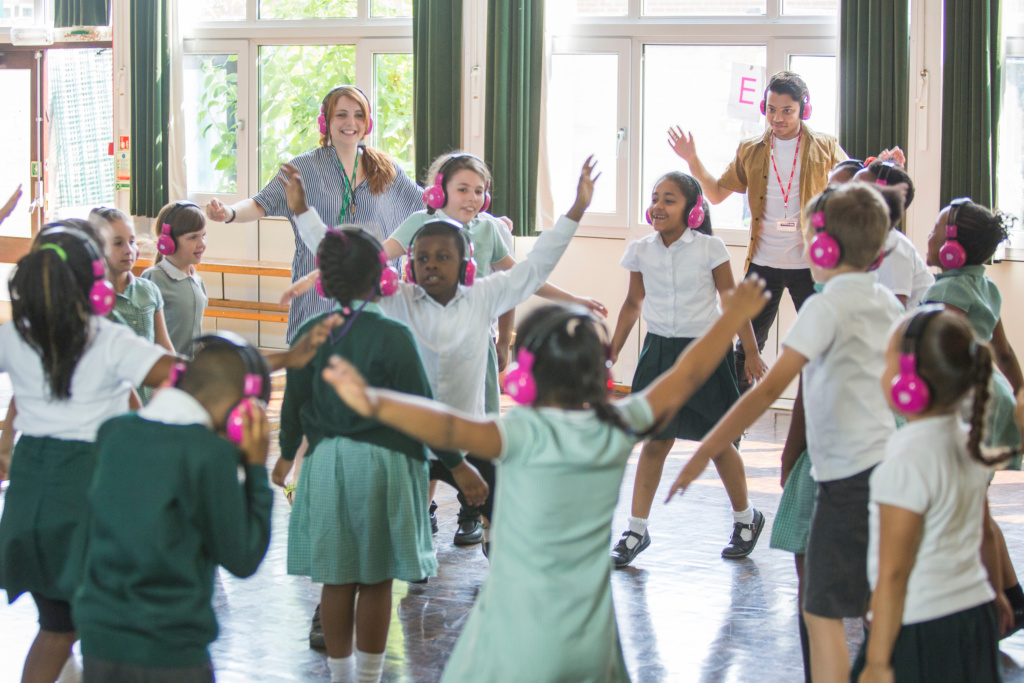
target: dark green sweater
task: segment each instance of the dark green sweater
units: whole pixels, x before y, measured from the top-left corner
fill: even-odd
[[[97,434],[97,466],[89,496],[91,515],[83,578],[72,606],[85,656],[146,667],[173,667],[200,664],[209,660],[207,645],[217,637],[217,625],[211,601],[216,566],[221,565],[237,576],[247,577],[256,571],[269,545],[271,497],[265,466],[245,466],[244,484],[239,481],[240,450],[202,425],[165,425],[130,414],[106,422]]]
[[[405,324],[385,316],[377,305],[371,303],[363,309],[344,336],[328,340],[306,367],[297,370],[289,369],[281,413],[280,441],[281,458],[293,460],[304,434],[309,441],[309,454],[324,438],[343,437],[380,446],[419,460],[427,460],[427,449],[423,444],[375,420],[361,417],[342,402],[333,388],[321,379],[321,374],[332,355],[342,356],[354,365],[371,386],[385,388],[428,398],[433,397],[412,333]],[[449,469],[462,462],[461,453],[437,452],[438,459]],[[307,321],[294,336],[299,340],[306,331],[329,314],[323,314]],[[353,303],[351,308],[356,309],[359,303]]]

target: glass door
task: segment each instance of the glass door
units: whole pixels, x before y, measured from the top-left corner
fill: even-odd
[[[41,108],[41,74],[42,52],[8,49],[0,52],[0,91],[6,94],[0,103],[0,128],[10,133],[0,137],[0,158],[5,160],[0,166],[0,204],[5,203],[20,186],[22,195],[11,213],[0,225],[0,263],[14,263],[29,250],[32,237],[38,232],[43,212],[42,188],[43,184],[42,122],[38,119]]]

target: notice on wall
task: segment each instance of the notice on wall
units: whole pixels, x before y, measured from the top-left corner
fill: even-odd
[[[727,113],[732,118],[750,121],[758,121],[762,115],[760,109],[760,103],[762,99],[766,80],[766,68],[757,65],[741,63],[733,63],[729,97],[727,105]]]
[[[129,136],[125,135],[119,136],[118,147],[115,157],[115,191],[130,190],[131,184],[131,172],[130,145]]]

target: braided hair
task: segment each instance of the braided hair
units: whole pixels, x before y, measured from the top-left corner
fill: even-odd
[[[1009,231],[1016,220],[1013,216],[1000,211],[994,212],[979,204],[968,202],[960,207],[956,216],[957,232],[957,240],[963,247],[966,253],[965,265],[981,265],[991,260],[998,246],[1008,238]]]
[[[534,354],[533,374],[537,387],[536,403],[557,405],[572,408],[588,407],[594,410],[599,420],[630,434],[635,433],[625,422],[618,411],[612,408],[609,398],[608,352],[609,348],[604,329],[584,307],[552,304],[540,307],[529,314],[517,328],[515,352],[525,348]]]
[[[45,378],[52,396],[60,401],[70,398],[72,375],[89,342],[91,307],[89,293],[95,281],[92,266],[92,256],[83,240],[92,240],[92,229],[87,222],[76,218],[46,224],[37,237],[30,252],[19,260],[8,284],[11,297],[13,322],[19,335],[40,357]],[[94,242],[95,253],[102,253],[99,245]]]
[[[321,277],[321,284],[324,294],[346,307],[354,300],[365,298],[368,291],[376,292],[375,288],[380,281],[383,267],[379,255],[383,248],[373,236],[356,226],[342,226],[342,228],[329,230],[319,246],[317,256]]]

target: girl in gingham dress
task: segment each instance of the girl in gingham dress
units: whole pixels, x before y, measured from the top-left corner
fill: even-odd
[[[323,375],[347,404],[361,415],[395,427],[433,448],[466,450],[502,463],[497,495],[489,574],[448,662],[443,681],[533,681],[603,682],[628,680],[612,608],[607,540],[625,465],[635,443],[670,418],[703,383],[724,358],[738,329],[764,307],[763,282],[747,281],[724,299],[722,316],[669,370],[644,390],[616,403],[609,400],[608,347],[605,329],[584,308],[550,305],[533,311],[517,330],[513,383],[533,395],[517,394],[524,405],[499,417],[471,418],[440,404],[369,386],[352,364],[337,357]]]

